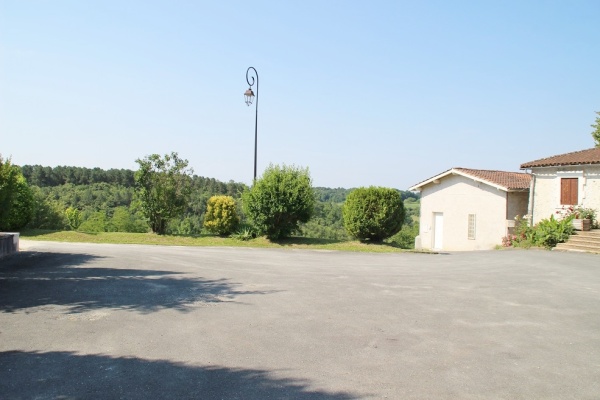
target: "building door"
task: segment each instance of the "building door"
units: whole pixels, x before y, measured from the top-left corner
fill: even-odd
[[[436,212],[434,215],[434,232],[433,245],[433,249],[443,249],[443,213]]]

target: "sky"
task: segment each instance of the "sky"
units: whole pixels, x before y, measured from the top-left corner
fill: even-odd
[[[136,160],[151,154],[177,153],[201,176],[250,184],[253,178],[255,105],[245,105],[246,71],[252,65],[258,72],[258,174],[270,164],[309,167],[314,186],[337,187],[385,186],[402,190],[453,167],[516,171],[523,162],[593,147],[591,126],[600,108],[600,1],[444,1],[361,1],[305,0],[301,1],[57,0],[0,0],[0,154],[17,165],[67,166],[138,169]]]

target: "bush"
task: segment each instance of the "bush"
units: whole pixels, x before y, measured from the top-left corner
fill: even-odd
[[[124,206],[120,206],[115,208],[112,216],[107,223],[106,229],[110,232],[124,232],[147,233],[149,228],[141,213],[133,211],[132,209]]]
[[[77,209],[72,207],[68,207],[65,211],[65,217],[69,226],[72,230],[77,230],[80,226],[82,222],[82,217],[81,212]]]
[[[419,224],[420,223],[416,222],[411,225],[404,224],[400,231],[389,239],[389,243],[397,247],[404,249],[415,249],[415,239],[419,234]]]
[[[311,185],[311,180],[308,169],[291,166],[282,167],[270,165],[265,171],[262,177],[256,180],[252,188],[243,194],[243,205],[244,213],[259,235],[265,235],[270,239],[279,239],[291,236],[294,232],[298,231],[300,223],[308,222],[313,213],[315,202],[315,195]]]
[[[549,219],[542,220],[532,228],[529,223],[530,216],[525,216],[521,219],[518,215],[515,219],[516,223],[514,234],[506,236],[502,239],[504,247],[517,247],[528,248],[532,246],[541,246],[549,249],[556,246],[556,244],[567,240],[574,230],[572,223],[574,216],[570,215],[558,220],[552,214]]]
[[[88,232],[92,233],[99,232],[103,232],[107,231],[107,224],[108,220],[105,212],[101,211],[97,211],[88,216],[88,217],[79,227],[79,231],[84,232]]]
[[[536,244],[547,248],[551,248],[562,242],[566,241],[573,232],[574,228],[572,222],[573,217],[567,217],[557,221],[552,214],[549,219],[545,219],[539,222],[535,227],[534,240]]]
[[[349,194],[343,208],[343,213],[344,225],[349,235],[363,241],[367,240],[375,242],[381,242],[385,239],[395,235],[402,227],[405,212],[400,193],[395,189],[379,187],[358,188]]]
[[[204,218],[204,226],[209,232],[223,236],[228,235],[235,231],[240,221],[237,211],[236,203],[233,197],[221,195],[222,196],[211,196],[207,203],[207,209]]]

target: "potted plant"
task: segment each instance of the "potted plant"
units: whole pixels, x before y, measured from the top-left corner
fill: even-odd
[[[595,219],[596,215],[596,211],[591,208],[586,208],[582,206],[578,205],[576,206],[571,206],[564,210],[564,215],[567,217],[573,217],[572,221],[573,225],[576,230],[585,231],[589,231]]]

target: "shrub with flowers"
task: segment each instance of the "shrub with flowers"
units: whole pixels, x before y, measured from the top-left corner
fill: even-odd
[[[563,206],[562,209],[557,211],[556,213],[561,215],[564,217],[571,217],[577,219],[588,219],[595,223],[596,217],[596,210],[589,208],[584,207],[580,205],[572,206],[567,207]]]
[[[516,222],[513,235],[506,236],[502,239],[504,247],[519,247],[528,248],[532,246],[539,246],[547,248],[555,247],[557,243],[566,241],[574,229],[571,222],[574,217],[573,215],[568,215],[561,219],[555,219],[553,214],[549,219],[544,219],[534,226],[530,226],[531,216],[527,215],[522,218],[518,216],[514,218]]]
[[[515,227],[513,233],[506,236],[502,238],[502,245],[505,247],[521,247],[528,248],[533,245],[533,240],[534,230],[530,225],[531,219],[531,215],[525,215],[522,217],[518,215],[514,218],[515,220]]]

